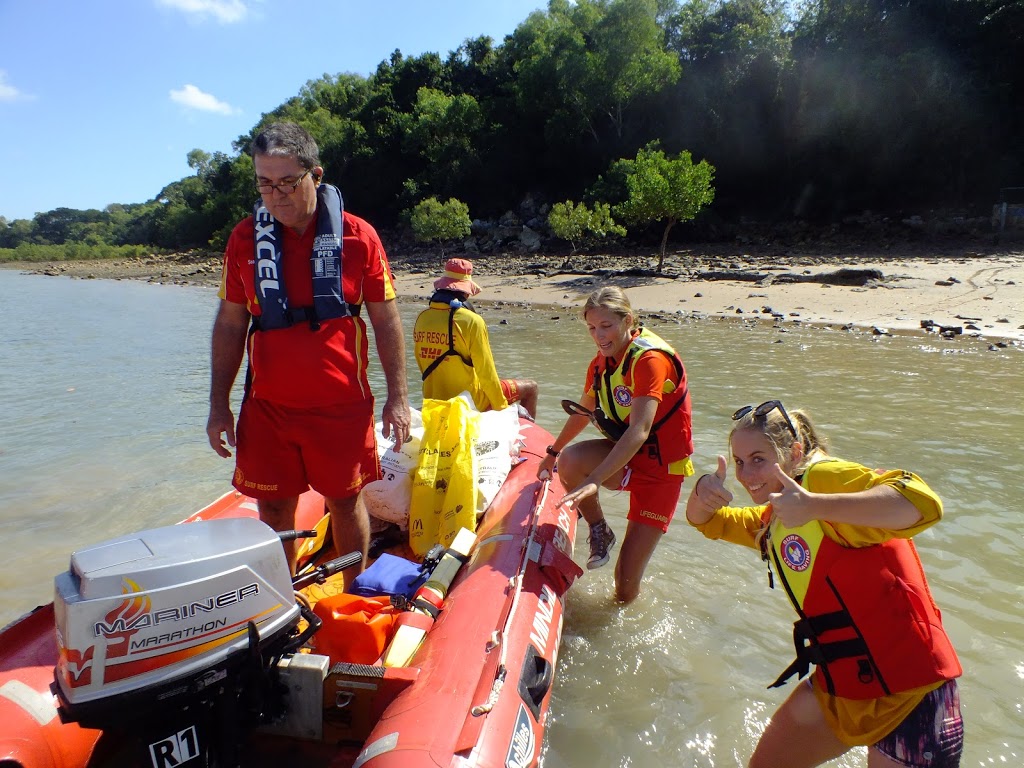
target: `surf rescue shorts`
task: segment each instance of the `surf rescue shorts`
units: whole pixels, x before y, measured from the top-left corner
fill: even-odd
[[[519,402],[520,398],[520,395],[517,381],[513,379],[501,379],[499,382],[502,392],[506,400],[509,405]]]
[[[629,509],[627,520],[657,528],[663,533],[667,532],[679,500],[684,479],[684,475],[652,475],[627,466],[619,489],[630,493]]]
[[[888,735],[872,746],[895,763],[911,768],[958,768],[962,753],[964,732],[956,680],[950,680],[938,688],[928,693],[918,706]]]
[[[236,468],[232,485],[241,492],[258,499],[276,499],[296,496],[310,487],[329,498],[348,498],[356,495],[365,484],[380,477],[373,416],[373,400],[307,409],[292,408],[249,397],[242,405],[237,424],[236,443]]]

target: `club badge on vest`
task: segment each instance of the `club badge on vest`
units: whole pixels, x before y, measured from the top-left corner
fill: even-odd
[[[613,396],[616,403],[620,406],[625,407],[630,407],[632,400],[632,394],[629,388],[623,385],[618,385],[613,392]]]
[[[796,534],[789,534],[783,539],[780,549],[782,553],[782,559],[786,566],[795,571],[800,572],[806,570],[810,563],[810,548],[804,539],[800,536]]]

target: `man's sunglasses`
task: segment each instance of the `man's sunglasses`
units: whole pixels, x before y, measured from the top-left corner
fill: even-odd
[[[757,406],[747,405],[739,409],[732,414],[732,421],[740,420],[752,412],[755,419],[758,418],[764,419],[771,411],[777,408],[780,412],[785,420],[787,426],[793,435],[795,439],[799,440],[799,434],[781,401],[777,399],[766,401]]]

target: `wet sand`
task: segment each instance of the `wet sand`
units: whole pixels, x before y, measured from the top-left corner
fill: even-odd
[[[507,254],[469,255],[475,266],[474,277],[483,290],[475,301],[566,308],[580,307],[590,292],[607,283],[625,288],[634,307],[641,312],[859,328],[876,333],[911,332],[990,339],[994,343],[1024,347],[1024,250],[988,254],[948,248],[916,248],[906,254],[805,252],[789,254],[715,254],[695,248],[670,253],[660,274],[656,270],[657,258],[648,254],[580,255]],[[220,274],[219,256],[180,254],[118,261],[92,261],[2,265],[23,271],[79,278],[144,280],[161,283],[218,286]],[[419,253],[411,255],[391,254],[397,290],[402,300],[423,300],[431,294],[433,280],[444,270],[441,255]]]
[[[873,259],[815,257],[796,260],[734,259],[727,266],[702,264],[667,277],[635,266],[615,275],[611,266],[594,273],[546,269],[527,274],[488,273],[489,261],[475,261],[474,277],[483,290],[476,301],[503,301],[571,308],[581,307],[588,294],[605,284],[615,284],[626,290],[633,306],[641,312],[799,323],[860,328],[880,332],[910,331],[989,338],[1024,345],[1024,255]],[[429,296],[436,273],[404,274],[396,269],[397,289],[402,296]]]

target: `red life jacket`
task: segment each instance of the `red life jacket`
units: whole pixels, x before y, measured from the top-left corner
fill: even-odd
[[[892,539],[877,545],[858,548],[845,547],[825,536],[820,523],[814,522],[791,530],[774,523],[763,541],[763,557],[769,555],[800,618],[793,627],[797,659],[769,687],[781,686],[793,675],[805,676],[811,664],[818,665],[817,685],[832,695],[852,699],[869,699],[913,689],[962,675],[962,668],[941,622],[941,614],[931,595],[914,543],[907,539]],[[800,599],[801,581],[806,590]]]
[[[608,359],[598,354],[591,363],[592,389],[596,398],[595,414],[597,426],[605,436],[614,441],[621,437],[628,426],[632,402],[633,368],[642,354],[653,351],[665,355],[670,361],[678,378],[678,385],[668,380],[663,387],[663,392],[648,439],[636,454],[639,459],[651,465],[652,469],[664,471],[672,464],[693,455],[691,400],[689,396],[685,367],[680,357],[668,343],[645,327],[632,339],[624,354],[621,362],[613,368],[608,365]]]

